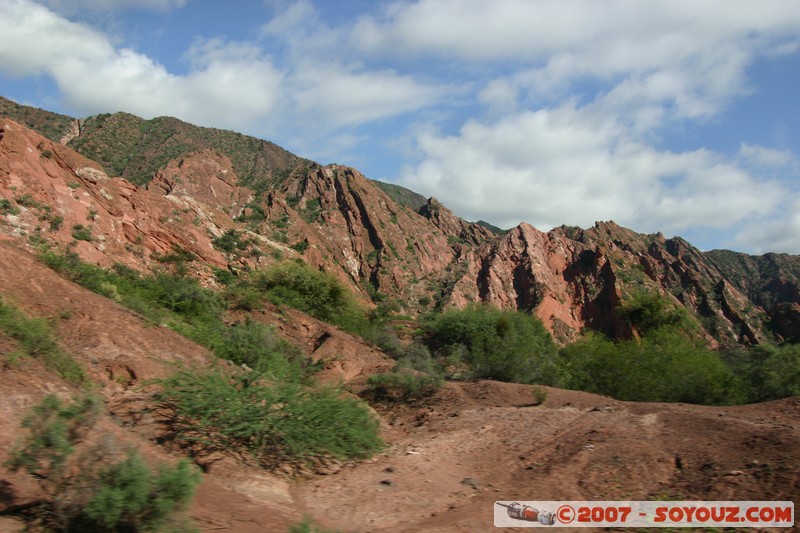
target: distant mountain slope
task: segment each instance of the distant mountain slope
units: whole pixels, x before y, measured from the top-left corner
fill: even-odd
[[[767,253],[761,256],[753,256],[727,250],[713,250],[703,253],[736,288],[745,294],[756,304],[762,306],[772,306],[784,303],[795,302],[800,298],[800,256],[784,254]]]
[[[76,119],[71,117],[32,107],[19,104],[0,95],[0,116],[7,116],[33,130],[38,132],[52,141],[59,142],[67,135]]]
[[[39,109],[21,105],[0,96],[0,116],[7,116],[56,142],[63,142],[67,135],[68,145],[84,156],[101,164],[108,175],[122,177],[138,185],[145,185],[152,179],[156,172],[170,161],[207,149],[212,149],[229,158],[238,177],[244,183],[254,185],[280,181],[295,167],[312,163],[270,142],[231,131],[195,126],[171,117],[157,117],[149,121],[127,113],[102,114],[80,120]],[[69,132],[79,121],[79,129],[74,135]]]
[[[774,254],[757,257],[725,251],[703,253],[681,238],[639,234],[608,221],[587,229],[563,226],[544,233],[527,224],[496,234],[482,224],[466,222],[433,198],[426,199],[400,186],[371,181],[354,169],[338,165],[323,166],[298,157],[266,141],[226,131],[196,127],[171,118],[144,119],[123,113],[88,118],[66,146],[55,141],[61,125],[74,130],[74,121],[4,101],[5,109],[51,134],[47,139],[21,124],[5,119],[0,125],[0,234],[29,246],[45,243],[71,247],[86,260],[108,266],[121,263],[143,270],[159,268],[165,256],[187,252],[192,259],[192,273],[213,285],[215,268],[235,272],[262,267],[280,259],[296,258],[340,277],[365,303],[393,301],[410,315],[480,302],[537,314],[561,343],[577,338],[585,327],[619,338],[633,334],[616,307],[639,292],[657,292],[686,308],[704,329],[710,343],[754,343],[800,339],[800,257]]]
[[[417,212],[427,203],[427,198],[409,189],[395,184],[374,180],[373,181],[375,184],[399,205],[407,207]]]
[[[280,179],[296,166],[311,163],[271,143],[230,131],[195,126],[171,117],[163,117],[147,120],[125,113],[116,113],[111,115],[99,115],[88,118],[83,122],[80,135],[69,142],[70,146],[83,155],[99,162],[111,176],[119,176],[139,185],[147,184],[159,169],[171,161],[205,149],[213,149],[230,159],[237,176],[242,183],[255,185]]]

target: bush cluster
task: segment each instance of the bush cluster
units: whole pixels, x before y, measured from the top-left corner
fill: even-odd
[[[743,348],[739,347],[726,350],[722,352],[722,359],[745,384],[745,401],[750,402],[759,402],[795,396],[800,396],[800,344],[787,344],[782,346],[760,345]]]
[[[124,460],[114,462],[110,451],[100,446],[90,447],[80,446],[102,412],[102,400],[93,396],[83,396],[66,404],[52,394],[43,399],[22,422],[27,433],[18,443],[6,465],[14,470],[24,469],[38,480],[47,499],[32,515],[46,528],[67,532],[160,531],[169,524],[174,531],[189,525],[181,513],[188,505],[200,480],[200,473],[184,459],[173,466],[159,465],[154,473],[135,450],[129,450]]]
[[[640,339],[612,340],[597,334],[591,334],[576,342],[561,349],[557,362],[557,386],[605,394],[622,400],[677,402],[722,405],[771,400],[800,394],[800,345],[789,345],[778,347],[765,345],[716,351],[708,349],[697,325],[684,310],[678,308],[660,295],[640,294],[618,308],[620,313],[640,335]]]
[[[680,402],[704,404],[729,404],[741,402],[741,384],[735,375],[722,361],[717,354],[709,350],[700,342],[688,336],[684,332],[668,326],[663,326],[642,336],[640,340],[613,341],[598,335],[591,335],[562,349],[557,364],[557,386],[608,395],[621,400],[644,401]]]
[[[355,333],[361,333],[369,329],[369,323],[365,311],[360,307],[347,287],[333,275],[316,269],[301,261],[284,261],[251,274],[249,281],[250,285],[266,296],[272,302],[279,305],[286,305],[300,310],[318,319]]]
[[[19,344],[22,352],[26,355],[41,361],[46,367],[55,372],[68,382],[77,385],[85,384],[88,378],[85,369],[67,353],[61,349],[50,325],[46,319],[29,317],[14,305],[0,297],[0,330]]]
[[[161,381],[163,391],[158,398],[175,415],[170,425],[182,440],[200,442],[210,448],[231,449],[249,452],[265,467],[271,467],[285,461],[305,460],[314,457],[360,458],[369,456],[383,447],[378,432],[378,422],[364,403],[349,397],[339,388],[315,386],[268,375],[269,368],[242,370],[216,366],[206,369],[184,369]]]
[[[226,302],[218,293],[202,288],[196,280],[179,273],[159,272],[145,276],[120,265],[112,272],[81,262],[75,255],[44,252],[42,260],[63,275],[92,290],[116,299],[154,321],[165,324],[212,350],[219,358],[233,363],[236,367],[213,366],[207,369],[190,368],[180,369],[161,383],[163,390],[160,400],[174,413],[175,437],[185,440],[200,440],[207,446],[247,450],[266,466],[284,460],[300,460],[315,456],[362,457],[372,454],[382,446],[376,421],[364,403],[348,396],[339,388],[321,387],[314,382],[313,373],[316,369],[296,348],[277,338],[269,326],[250,320],[228,323],[222,320]],[[343,287],[334,285],[327,277],[323,277],[327,284],[331,313],[341,310],[342,304],[356,310]],[[288,275],[291,290],[310,299],[314,291],[303,292],[297,276]]]
[[[415,372],[409,369],[400,368],[387,373],[376,374],[369,377],[367,383],[367,394],[378,401],[390,401],[413,402],[419,401],[431,396],[440,389],[444,382],[442,376]]]
[[[439,359],[444,361],[450,375],[474,378],[483,378],[522,383],[551,383],[556,352],[556,348],[549,333],[537,318],[525,313],[498,309],[487,305],[473,305],[461,310],[456,310],[429,316],[423,325],[423,340],[432,353]]]

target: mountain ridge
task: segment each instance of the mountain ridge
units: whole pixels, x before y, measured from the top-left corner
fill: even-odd
[[[369,180],[355,169],[338,165],[323,166],[290,153],[274,144],[223,130],[196,127],[172,118],[143,119],[124,113],[82,119],[77,136],[63,136],[76,120],[1,99],[0,111],[50,136],[7,132],[20,146],[16,153],[6,151],[3,197],[10,210],[34,211],[26,225],[40,238],[71,246],[86,259],[106,264],[121,261],[139,269],[152,269],[160,258],[179,248],[196,256],[195,274],[213,285],[213,269],[237,270],[259,268],[281,258],[296,257],[347,282],[365,303],[391,299],[411,314],[481,302],[537,314],[561,343],[575,339],[586,326],[617,338],[631,334],[615,311],[618,304],[638,291],[657,291],[691,311],[714,342],[756,344],[767,340],[800,340],[800,260],[795,256],[768,254],[758,257],[727,251],[702,252],[678,236],[666,240],[661,234],[642,235],[608,221],[586,229],[562,226],[544,233],[525,223],[498,234],[484,224],[465,222],[436,200],[401,187]],[[64,217],[63,228],[42,229],[43,210],[18,205],[25,195],[49,209],[50,217]],[[39,156],[23,158],[26,176],[50,176],[49,181],[16,181],[16,191],[10,184],[24,149]],[[98,241],[73,239],[77,225],[94,228]],[[7,220],[3,232],[20,237],[20,226]],[[227,250],[218,245],[227,233],[233,244]],[[78,171],[96,176],[94,180],[78,176]],[[81,195],[75,193],[74,183],[81,183]]]

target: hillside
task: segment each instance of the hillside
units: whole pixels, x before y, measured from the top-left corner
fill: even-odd
[[[273,144],[226,131],[200,128],[167,117],[147,121],[123,113],[83,119],[79,133],[65,145],[31,137],[24,141],[38,153],[65,154],[68,147],[96,163],[80,163],[104,172],[110,183],[146,200],[147,209],[132,209],[133,217],[147,216],[147,223],[127,222],[104,228],[125,210],[101,195],[94,184],[85,184],[92,201],[71,192],[84,205],[68,209],[56,207],[64,200],[64,186],[42,198],[30,182],[2,195],[11,205],[28,193],[39,204],[65,210],[62,230],[37,234],[67,245],[75,224],[96,227],[98,233],[124,230],[125,236],[106,241],[107,253],[80,241],[77,248],[86,258],[106,264],[121,261],[137,268],[153,267],[152,254],[170,254],[175,246],[201,258],[196,268],[208,274],[208,266],[233,269],[257,267],[279,257],[299,257],[346,280],[364,301],[391,298],[412,314],[480,301],[536,313],[562,342],[572,339],[587,326],[611,335],[626,335],[614,313],[617,303],[639,290],[658,290],[692,311],[711,337],[722,343],[749,343],[798,338],[798,290],[796,257],[768,255],[758,258],[731,252],[701,252],[683,240],[637,234],[608,222],[585,230],[562,227],[544,234],[525,224],[499,235],[483,225],[466,223],[433,199],[427,200],[401,187],[370,181],[354,169],[334,165],[323,167],[288,153]],[[57,138],[53,124],[69,125],[64,117],[2,101],[6,113]],[[70,187],[81,181],[68,161],[78,155],[61,156],[54,161],[41,156],[28,161],[30,176],[54,174],[53,165],[60,165],[59,182]],[[212,242],[230,230],[243,237],[229,250],[214,249]],[[87,215],[111,209],[88,225]],[[9,152],[7,167],[20,164]]]
[[[401,187],[375,182],[350,167],[312,163],[265,141],[163,118],[148,121],[123,113],[77,120],[0,100],[0,205],[0,505],[0,531],[21,531],[45,498],[41,479],[6,466],[28,410],[50,393],[66,399],[91,389],[106,409],[84,443],[115,449],[102,460],[111,461],[132,447],[154,465],[187,457],[204,473],[189,514],[201,531],[284,532],[307,516],[322,527],[367,532],[460,532],[490,530],[494,500],[625,499],[792,500],[800,493],[800,402],[796,396],[797,348],[769,344],[800,339],[800,259],[776,253],[758,257],[727,251],[702,252],[681,238],[639,234],[609,221],[585,229],[563,226],[544,233],[525,223],[504,232],[463,220],[434,198],[425,199]],[[685,348],[669,369],[649,376],[651,389],[693,392],[694,383],[731,396],[697,395],[716,405],[622,401],[611,397],[530,383],[553,383],[595,348],[605,359],[585,375],[621,382]],[[509,332],[520,334],[501,346],[502,359],[513,361],[537,342],[536,375],[550,380],[530,381],[530,364],[510,369],[526,383],[504,383],[470,371]],[[645,322],[630,319],[632,303],[687,328],[651,338]],[[446,333],[479,332],[474,346],[461,338],[438,348],[432,340],[438,318],[453,318],[455,309],[469,309],[460,321],[442,322]],[[184,417],[172,393],[180,376],[189,377],[193,412]],[[337,454],[365,434],[386,442]],[[320,436],[338,435],[311,452],[301,446]],[[491,309],[499,318],[485,328],[476,309]],[[774,386],[748,395],[749,380]],[[747,398],[781,400],[731,407]],[[404,380],[376,386],[375,375]],[[251,429],[258,422],[267,426],[266,436]],[[640,349],[663,349],[651,357]]]
[[[325,527],[366,532],[455,532],[488,531],[491,527],[493,501],[500,499],[637,499],[792,500],[800,490],[800,403],[796,398],[752,406],[720,407],[622,402],[591,394],[548,388],[545,404],[536,406],[529,386],[489,381],[451,382],[424,405],[376,404],[389,448],[371,461],[333,466],[295,478],[256,469],[232,453],[195,457],[205,468],[204,477],[190,513],[201,531],[284,532],[307,515]],[[0,245],[0,296],[24,303],[27,312],[56,319],[60,344],[85,367],[105,399],[110,415],[101,429],[126,446],[137,446],[152,460],[169,461],[177,458],[177,451],[157,444],[165,431],[148,407],[148,391],[141,385],[172,370],[174,362],[208,362],[209,352],[166,328],[153,326],[135,313],[67,281],[8,242]],[[5,461],[25,410],[47,393],[74,394],[76,390],[34,360],[0,368],[0,460]],[[328,353],[339,353],[333,378],[356,382],[383,360],[377,353],[365,367],[366,351],[351,337],[297,314],[281,319],[278,313],[268,319],[295,328],[291,338],[312,349],[318,337],[326,339]],[[0,468],[0,478],[7,493],[0,505],[21,504],[39,496],[29,479]],[[20,531],[21,523],[0,515],[0,531]],[[0,352],[11,350],[12,341],[0,334]]]

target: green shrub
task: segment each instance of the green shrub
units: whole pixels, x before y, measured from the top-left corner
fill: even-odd
[[[788,344],[778,347],[766,344],[746,348],[738,347],[723,352],[722,358],[735,374],[742,377],[748,402],[759,402],[795,396],[800,396],[800,344]]]
[[[168,310],[194,321],[208,320],[218,316],[224,308],[224,304],[220,296],[212,290],[202,288],[195,278],[162,272],[158,272],[139,281],[139,291],[143,297],[158,304]]]
[[[19,214],[19,209],[14,205],[7,199],[3,198],[4,199],[0,199],[0,214],[5,215],[9,214],[14,215]]]
[[[320,200],[317,198],[313,198],[308,200],[307,200],[304,208],[300,210],[300,214],[303,219],[308,223],[312,223],[318,219],[322,212],[322,208]]]
[[[509,382],[550,384],[554,380],[552,375],[556,348],[549,333],[538,319],[525,313],[501,310],[487,305],[473,305],[465,309],[449,311],[443,314],[430,316],[423,325],[424,341],[434,354],[441,358],[448,359],[451,366],[465,364],[471,377],[495,379]]]
[[[92,232],[90,227],[85,227],[81,224],[75,224],[72,229],[72,236],[75,240],[92,241]]]
[[[185,460],[178,462],[175,467],[159,466],[156,474],[152,473],[136,452],[130,451],[122,462],[108,463],[107,449],[96,447],[77,454],[78,447],[91,429],[102,412],[102,400],[93,396],[83,396],[66,405],[54,395],[45,398],[22,423],[27,433],[19,442],[6,465],[14,470],[24,469],[38,480],[46,497],[46,502],[38,508],[38,517],[48,528],[68,532],[160,531],[167,524],[180,527],[187,522],[175,522],[176,514],[187,506],[200,479],[199,473]]]
[[[241,232],[234,229],[228,229],[220,236],[212,239],[212,243],[216,248],[229,253],[246,250],[248,243],[243,240],[242,241]]]
[[[58,231],[62,226],[64,219],[62,215],[55,215],[50,218],[49,227],[51,231]]]
[[[85,395],[66,405],[56,396],[48,395],[37,405],[33,407],[29,415],[23,420],[22,427],[28,430],[28,434],[16,445],[6,466],[14,470],[23,469],[40,479],[45,479],[56,486],[66,474],[65,469],[68,459],[75,451],[74,446],[83,438],[102,412],[102,399],[92,395]]]
[[[18,205],[29,208],[40,208],[42,204],[41,204],[34,199],[32,195],[28,194],[23,195],[23,196],[15,198]]]
[[[397,360],[397,366],[401,368],[410,368],[414,370],[430,374],[439,374],[440,368],[425,345],[418,342],[414,342],[406,347],[403,353]]]
[[[300,523],[293,525],[289,528],[289,533],[341,533],[340,530],[331,530],[322,528],[314,524],[313,520],[307,517],[305,517]]]
[[[702,404],[727,404],[742,402],[740,381],[722,361],[717,354],[705,348],[701,341],[693,339],[674,327],[661,327],[648,333],[639,340],[612,341],[597,335],[591,335],[562,349],[558,360],[558,386],[608,395],[621,400],[642,401],[684,402]]]
[[[260,371],[224,370],[218,366],[206,369],[182,369],[160,382],[164,389],[159,397],[162,405],[175,414],[171,426],[180,440],[201,442],[210,448],[231,449],[250,452],[264,467],[276,466],[286,460],[303,460],[326,455],[341,458],[361,458],[370,456],[383,447],[378,432],[378,421],[363,402],[346,396],[339,388],[308,386],[293,380],[269,380]]]
[[[49,323],[44,318],[30,318],[15,306],[0,298],[0,329],[8,336],[18,342],[22,351],[29,356],[41,361],[48,368],[72,384],[79,385],[86,383],[88,379],[85,370],[68,354],[61,349]]]
[[[229,309],[238,310],[250,311],[263,308],[265,298],[263,294],[254,287],[246,284],[235,284],[232,282],[224,289],[223,296],[228,305]]]
[[[547,397],[547,391],[543,387],[539,386],[534,386],[531,388],[531,392],[534,399],[535,404],[540,405],[546,401]]]
[[[406,369],[398,369],[388,373],[370,375],[367,381],[367,394],[379,401],[384,400],[392,401],[411,402],[420,401],[433,395],[440,389],[445,381],[439,376],[419,373]]]
[[[181,460],[173,468],[161,464],[154,474],[136,452],[129,452],[125,460],[103,467],[94,475],[95,479],[91,497],[77,516],[72,519],[70,528],[79,531],[159,531],[168,523],[175,513],[185,509],[189,503],[200,480],[200,474],[187,459]]]
[[[309,242],[307,240],[303,240],[293,244],[289,246],[299,253],[303,253],[307,250],[309,246]]]
[[[675,327],[687,331],[695,331],[697,327],[684,308],[679,307],[665,297],[656,293],[641,292],[636,294],[629,300],[618,306],[616,312],[642,335],[662,327]]]
[[[269,326],[248,319],[244,321],[234,323],[220,330],[214,339],[206,340],[202,343],[212,348],[218,357],[232,362],[238,365],[244,365],[257,371],[263,376],[273,380],[286,380],[301,381],[306,371],[304,358],[299,350],[276,336],[273,329]]]
[[[268,297],[273,303],[293,307],[321,320],[357,333],[369,326],[366,316],[344,284],[331,274],[317,270],[303,262],[285,261],[254,273],[251,277],[251,283]]]
[[[775,399],[796,396],[800,396],[800,345],[786,345],[776,349],[767,357],[763,364],[764,381],[763,388],[759,395],[759,399]]]

